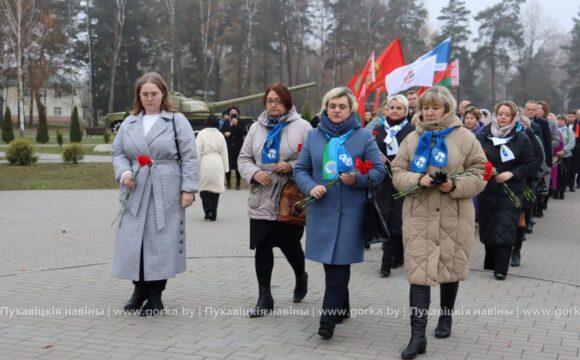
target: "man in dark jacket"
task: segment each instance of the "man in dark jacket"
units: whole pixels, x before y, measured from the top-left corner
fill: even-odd
[[[552,136],[548,122],[545,119],[536,117],[536,109],[538,105],[536,101],[530,100],[525,105],[524,111],[527,117],[531,120],[532,124],[537,124],[541,130],[541,137],[545,155],[545,161],[548,168],[551,169],[553,160],[552,149]],[[547,207],[547,203],[549,196],[545,195],[537,196],[537,206],[535,210],[535,217],[543,217],[543,212]],[[548,186],[549,182],[544,185]]]
[[[239,117],[239,111],[237,107],[233,106],[228,111],[230,119],[229,123],[225,123],[221,130],[224,135],[225,136],[228,150],[229,164],[230,171],[226,175],[227,188],[231,190],[231,174],[232,170],[236,170],[236,189],[240,190],[241,177],[237,167],[237,160],[241,150],[246,132],[245,128],[240,124],[238,123]]]

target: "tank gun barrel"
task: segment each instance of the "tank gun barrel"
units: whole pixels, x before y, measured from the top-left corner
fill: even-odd
[[[213,112],[222,107],[232,105],[238,103],[242,103],[261,98],[263,97],[263,93],[259,93],[251,95],[222,101],[208,103],[209,108]],[[288,88],[291,92],[292,91],[300,90],[316,86],[316,82],[309,83],[303,84],[293,86]]]

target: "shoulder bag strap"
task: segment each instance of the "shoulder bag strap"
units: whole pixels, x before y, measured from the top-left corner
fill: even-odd
[[[179,147],[178,138],[177,134],[176,129],[174,118],[175,113],[173,113],[172,119],[172,123],[174,134],[174,139],[177,151],[178,157],[178,161],[181,165],[181,155]]]

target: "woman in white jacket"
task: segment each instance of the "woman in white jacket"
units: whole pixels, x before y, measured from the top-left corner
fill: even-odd
[[[219,194],[225,191],[224,183],[225,173],[229,171],[228,153],[227,146],[224,135],[219,130],[219,119],[213,115],[209,115],[205,121],[203,130],[201,130],[197,136],[196,141],[199,159],[200,173],[200,194],[205,214],[205,220],[215,221],[217,216],[217,210],[219,198]]]

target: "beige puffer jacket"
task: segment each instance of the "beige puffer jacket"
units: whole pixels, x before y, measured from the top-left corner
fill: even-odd
[[[281,175],[271,172],[272,184],[265,186],[261,186],[252,181],[254,175],[260,170],[271,171],[276,164],[261,164],[261,152],[269,130],[267,114],[265,110],[252,125],[246,137],[238,159],[238,170],[243,178],[250,184],[250,191],[248,203],[248,214],[251,219],[268,220],[277,220],[279,209],[279,202],[282,188],[288,179],[288,175]],[[281,131],[280,156],[280,161],[287,161],[293,168],[299,154],[298,145],[304,143],[307,134],[312,128],[309,122],[301,118],[293,106],[286,120],[289,124]]]
[[[448,194],[443,193],[436,187],[425,189],[421,195],[405,197],[403,208],[403,237],[406,273],[410,283],[420,285],[433,285],[464,280],[469,272],[470,256],[474,241],[475,214],[472,198],[484,189],[485,183],[480,175],[471,175],[457,178],[454,182],[455,189]],[[402,143],[397,156],[392,163],[394,187],[399,191],[418,183],[423,174],[409,171],[410,161],[413,157],[421,132],[432,130],[436,131],[451,127],[457,128],[446,139],[448,150],[448,166],[442,169],[429,165],[428,172],[433,174],[437,171],[444,171],[449,175],[467,170],[484,170],[486,158],[479,142],[473,134],[465,128],[455,114],[445,114],[441,120],[435,123],[416,122],[416,131],[408,135]]]

